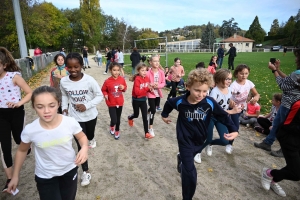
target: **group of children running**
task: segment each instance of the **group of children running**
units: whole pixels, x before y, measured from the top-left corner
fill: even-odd
[[[81,164],[83,173],[81,177],[81,186],[89,185],[91,178],[88,165],[88,148],[96,147],[94,136],[98,113],[96,106],[104,99],[108,107],[110,118],[109,132],[117,141],[120,137],[120,120],[124,103],[123,93],[128,89],[125,79],[120,75],[122,66],[115,62],[110,64],[109,69],[111,76],[105,80],[101,89],[94,78],[82,72],[84,64],[82,56],[77,53],[69,53],[66,57],[62,54],[58,54],[54,60],[57,65],[51,72],[50,79],[51,86],[42,86],[32,91],[20,74],[20,69],[9,52],[1,46],[0,51],[0,86],[1,90],[0,113],[0,124],[3,132],[0,136],[1,146],[3,153],[7,181],[4,190],[10,193],[15,191],[18,184],[20,171],[26,157],[33,144],[36,162],[35,171],[35,179],[38,191],[41,199],[75,199],[77,188],[77,166]],[[179,151],[177,158],[177,169],[181,174],[183,199],[192,199],[196,189],[197,179],[197,173],[194,162],[201,163],[201,152],[205,148],[208,156],[212,156],[212,145],[219,145],[226,146],[225,150],[228,154],[232,153],[234,140],[238,135],[241,112],[250,104],[255,106],[260,97],[253,84],[248,78],[251,69],[246,64],[240,64],[231,75],[231,70],[223,69],[217,70],[213,75],[206,69],[195,69],[190,72],[185,83],[187,90],[186,94],[176,97],[176,91],[171,90],[161,114],[163,121],[168,124],[172,122],[168,115],[174,109],[178,111],[178,116],[176,129]],[[133,82],[132,101],[133,114],[128,116],[128,126],[134,126],[134,119],[138,117],[141,109],[145,139],[152,139],[155,135],[153,126],[155,114],[163,97],[162,89],[165,85],[165,74],[159,63],[159,55],[152,55],[149,59],[150,67],[143,63],[139,63],[136,67],[136,74],[131,78]],[[176,58],[170,70],[172,87],[176,89],[178,83],[185,73],[179,58]],[[23,129],[24,119],[24,105],[30,100],[38,118]],[[11,142],[11,132],[18,147],[15,158],[14,171],[12,167]],[[213,131],[215,125],[220,138],[213,140]],[[73,137],[78,147],[77,156],[72,146]],[[270,187],[278,194],[274,188],[278,188],[278,184],[271,182]],[[25,96],[21,98],[21,89],[25,92]],[[251,99],[247,102],[250,92],[252,95]],[[214,56],[211,62],[216,65]],[[264,169],[264,173],[273,174]],[[233,83],[232,77],[237,78]],[[274,95],[274,103],[276,99]]]

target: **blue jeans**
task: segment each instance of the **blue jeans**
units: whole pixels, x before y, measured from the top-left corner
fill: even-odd
[[[108,72],[108,68],[110,64],[110,62],[112,61],[108,60],[107,59],[106,68],[105,72],[107,73]]]
[[[276,138],[276,134],[279,127],[284,121],[285,120],[287,115],[289,111],[289,109],[281,105],[279,108],[277,113],[272,123],[272,129],[271,129],[269,134],[268,135],[263,141],[265,143],[269,145],[272,145],[274,142]]]
[[[89,66],[88,58],[87,57],[83,57],[84,61],[84,63],[85,65],[83,66]]]
[[[223,56],[222,58],[218,58],[218,63],[217,63],[220,69],[222,66],[223,60]]]
[[[136,68],[132,67],[132,75],[136,74],[135,73],[135,69]]]
[[[102,57],[98,58],[100,57],[97,58],[98,63],[99,64],[97,65],[102,67]]]

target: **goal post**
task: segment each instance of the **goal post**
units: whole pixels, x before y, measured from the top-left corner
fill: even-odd
[[[134,47],[138,47],[136,46],[136,42],[140,41],[155,40],[164,39],[165,41],[165,46],[166,50],[165,51],[165,64],[166,62],[165,67],[168,66],[168,60],[167,45],[168,45],[167,42],[167,37],[158,37],[156,38],[149,38],[137,40],[134,40]]]

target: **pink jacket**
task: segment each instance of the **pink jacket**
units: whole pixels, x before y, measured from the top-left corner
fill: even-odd
[[[171,72],[168,72],[172,75],[172,79],[171,81],[175,82],[179,82],[182,76],[183,77],[185,74],[183,66],[179,65],[181,66],[174,67],[176,66],[172,66],[169,71]]]
[[[163,96],[161,89],[162,87],[163,89],[166,83],[165,82],[165,76],[164,71],[158,68],[159,77],[158,84],[158,88],[157,88],[159,96],[162,98]],[[154,74],[152,70],[152,68],[150,68],[146,75],[146,77],[148,77],[150,81],[150,85],[152,83],[154,83]],[[147,95],[148,98],[156,98],[155,94],[153,93],[155,92],[148,92]]]

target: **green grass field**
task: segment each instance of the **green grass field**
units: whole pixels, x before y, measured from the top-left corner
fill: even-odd
[[[271,101],[273,93],[281,92],[270,69],[268,69],[268,63],[271,57],[273,57],[281,60],[281,69],[285,74],[289,74],[296,69],[295,58],[292,52],[288,52],[284,57],[282,52],[255,52],[251,53],[238,53],[234,63],[235,67],[239,64],[247,64],[251,70],[248,79],[252,81],[255,85],[255,86],[261,97],[259,103],[261,106],[261,113],[264,114],[269,112],[271,105]],[[203,61],[207,67],[210,59],[213,54],[203,53],[169,53],[168,56],[168,65],[171,66],[173,65],[175,57],[179,57],[185,70],[186,74],[184,78],[186,78],[189,72],[193,69],[195,69],[195,65],[199,62]],[[228,57],[226,56],[223,61],[223,68],[228,68]],[[126,73],[130,74],[132,69],[131,66],[126,66],[125,69]],[[131,64],[128,54],[125,57],[125,64]],[[161,65],[165,67],[165,58],[163,55],[161,58]]]

